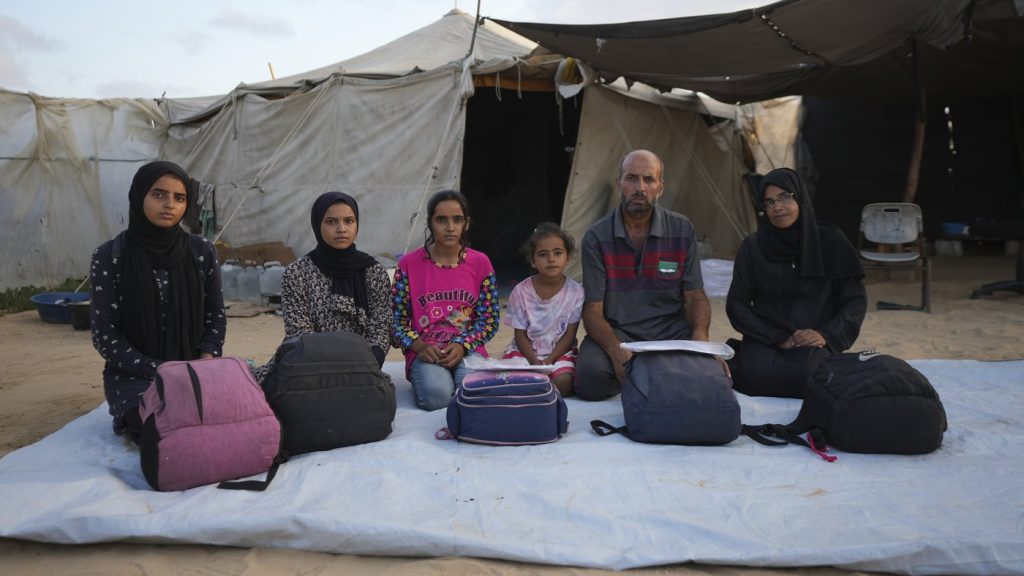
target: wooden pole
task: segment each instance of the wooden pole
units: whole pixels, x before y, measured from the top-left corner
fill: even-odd
[[[272,65],[273,64],[269,62],[267,63],[270,74],[272,80],[276,80],[276,78]]]
[[[919,181],[920,169],[923,155],[923,151],[926,123],[926,95],[923,87],[919,89],[915,131],[913,145],[908,172],[907,182],[902,201],[909,203],[915,202],[914,201]]]
[[[908,172],[906,187],[903,194],[902,202],[910,203],[914,202],[919,180],[923,151],[927,114],[926,89],[924,83],[920,81],[918,71],[916,49],[916,39],[913,39],[911,53],[915,87],[917,91],[917,104],[915,124],[915,131]]]

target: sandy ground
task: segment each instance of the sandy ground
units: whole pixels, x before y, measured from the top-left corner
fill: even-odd
[[[1003,360],[1024,358],[1024,296],[1004,292],[977,300],[969,300],[971,290],[987,282],[1012,279],[1016,257],[998,256],[937,257],[933,262],[932,313],[875,310],[876,300],[918,304],[920,284],[910,277],[868,277],[869,312],[854,350],[870,348],[907,359],[945,358],[950,359]],[[244,575],[311,574],[416,574],[575,575],[612,574],[601,570],[551,567],[467,558],[412,559],[358,557],[286,550],[126,544],[64,546],[0,539],[0,574],[148,574]],[[37,441],[91,410],[103,401],[101,378],[102,360],[92,347],[88,332],[41,322],[35,311],[0,316],[0,456]],[[267,361],[283,336],[282,319],[270,313],[253,317],[229,319],[225,354]],[[779,571],[759,569],[686,565],[634,571],[639,574],[682,574],[749,575],[788,574],[815,575],[854,573],[822,568]],[[712,299],[712,340],[723,341],[736,335],[728,323],[722,299]],[[511,331],[504,327],[487,348],[499,354],[511,337]],[[388,360],[400,360],[400,354],[393,349]]]

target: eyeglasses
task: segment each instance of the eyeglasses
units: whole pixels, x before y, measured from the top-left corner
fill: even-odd
[[[762,208],[766,210],[773,208],[777,204],[789,204],[795,202],[795,194],[788,191],[784,191],[773,198],[765,198],[761,203]]]
[[[441,215],[437,215],[432,218],[432,221],[439,226],[447,226],[450,222],[457,226],[463,225],[465,221],[465,217],[461,215],[458,215],[450,217]]]

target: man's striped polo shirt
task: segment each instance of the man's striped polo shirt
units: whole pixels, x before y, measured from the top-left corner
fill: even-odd
[[[583,280],[586,302],[604,302],[604,316],[621,339],[628,341],[647,340],[689,339],[691,332],[683,311],[684,291],[703,288],[695,231],[691,222],[683,215],[655,206],[652,215],[651,227],[644,245],[635,250],[629,239],[619,207],[592,225],[584,237],[582,248]]]

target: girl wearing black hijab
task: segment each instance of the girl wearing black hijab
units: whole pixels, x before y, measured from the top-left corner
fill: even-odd
[[[368,342],[379,364],[383,364],[389,346],[390,302],[390,281],[386,270],[371,256],[356,249],[355,242],[359,226],[359,208],[354,198],[342,192],[326,192],[314,202],[311,212],[311,224],[318,246],[288,266],[282,276],[282,310],[285,328],[285,339],[311,333],[345,330],[359,334]],[[254,374],[261,383],[272,367],[272,362],[254,370]]]
[[[729,340],[737,355],[729,362],[736,390],[752,396],[773,396],[803,398],[807,379],[823,357],[849,349],[857,338],[865,315],[867,299],[863,283],[864,274],[857,253],[842,231],[832,224],[817,221],[808,195],[798,173],[783,167],[763,176],[759,191],[759,200],[764,212],[759,229],[744,240],[736,256],[732,281],[726,303],[726,311],[732,325],[743,337],[743,341]]]
[[[103,373],[105,395],[117,434],[127,433],[136,442],[142,425],[138,410],[139,400],[163,361],[210,358],[221,355],[226,326],[219,268],[214,247],[202,237],[187,233],[179,225],[190,205],[194,182],[180,165],[157,160],[142,166],[135,175],[129,193],[129,222],[127,230],[94,250],[91,266],[91,326],[94,345],[106,362]]]

